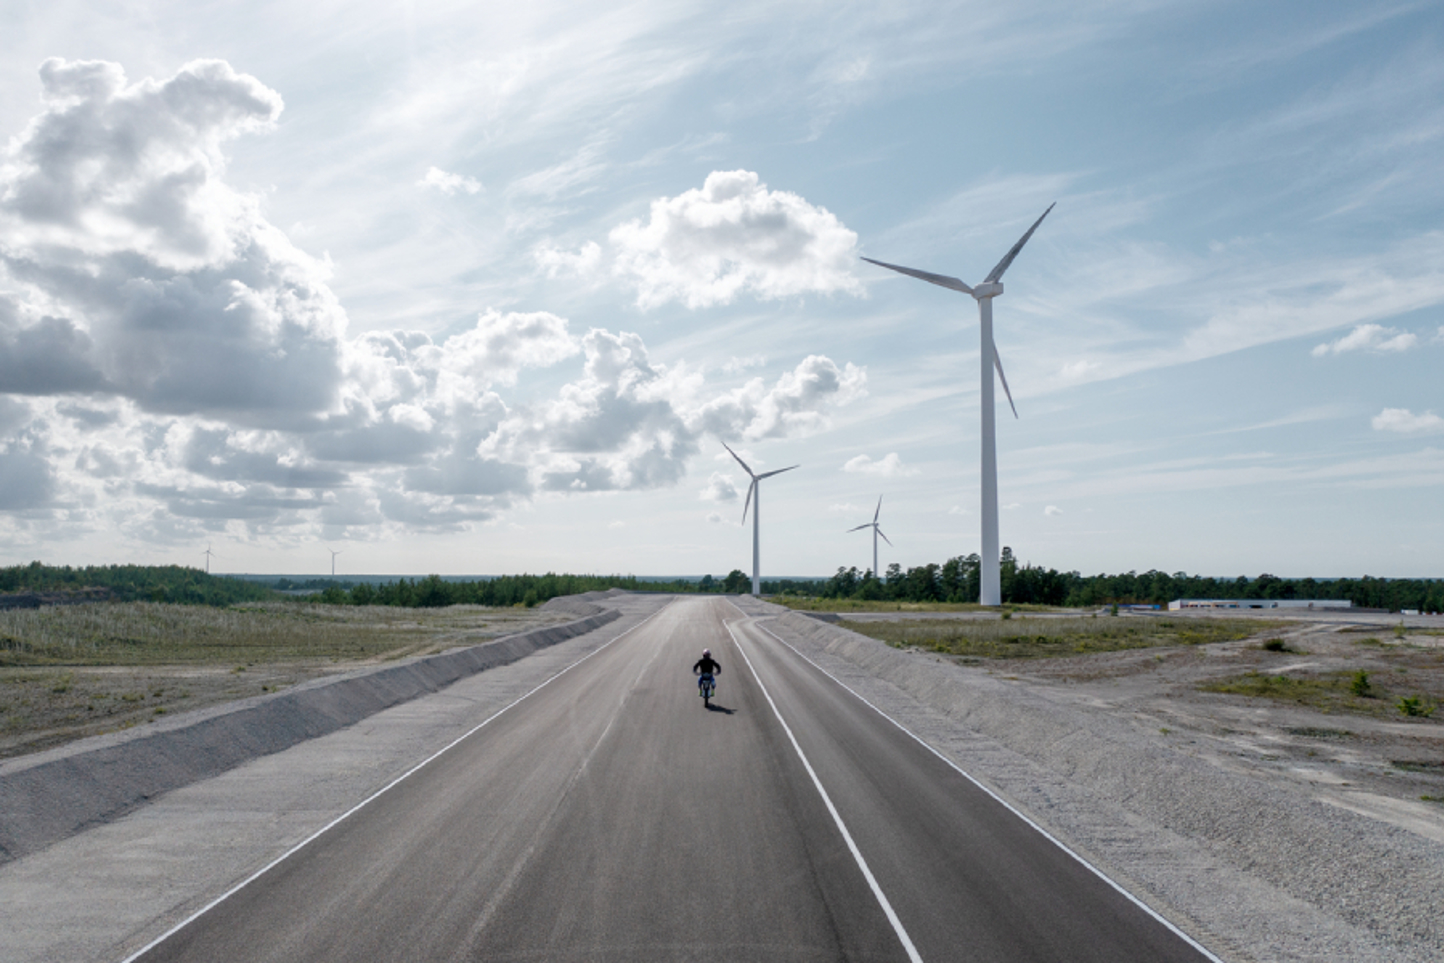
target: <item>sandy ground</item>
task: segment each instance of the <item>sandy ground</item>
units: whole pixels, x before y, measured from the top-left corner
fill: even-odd
[[[415,621],[389,624],[388,629],[406,634],[406,642],[396,649],[365,659],[334,658],[206,665],[8,667],[0,671],[0,760],[56,747],[78,739],[150,723],[170,713],[190,711],[280,690],[309,681],[409,656],[438,652],[573,619],[574,615],[555,609],[489,609],[477,606],[457,606],[449,609],[415,610]]]
[[[1220,767],[1293,787],[1306,794],[1444,842],[1444,708],[1430,718],[1406,717],[1393,708],[1399,694],[1444,693],[1444,618],[1413,618],[1400,639],[1393,631],[1400,618],[1336,615],[1289,619],[1289,629],[1268,634],[1282,639],[1296,652],[1270,652],[1256,639],[1184,648],[1133,650],[1074,658],[988,662],[991,673],[1050,688],[1054,697],[1131,721],[1141,732],[1167,737],[1174,747]],[[1272,699],[1199,691],[1199,684],[1252,672],[1308,678],[1366,670],[1380,695],[1370,702],[1371,715],[1316,708]],[[1256,616],[1273,622],[1277,614]]]

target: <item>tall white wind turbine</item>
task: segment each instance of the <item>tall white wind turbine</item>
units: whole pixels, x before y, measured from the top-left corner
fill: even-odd
[[[328,550],[331,554],[332,571],[331,572],[332,577],[334,577],[336,573],[335,569],[336,563],[335,561],[337,556],[342,553],[343,550]]]
[[[734,452],[723,442],[724,446],[745,470],[751,479],[742,519],[744,525],[749,505],[751,506],[754,521],[753,544],[752,594],[760,597],[760,552],[759,547],[760,525],[759,521],[760,511],[760,481],[801,466],[796,465],[758,475]]]
[[[873,521],[848,530],[848,533],[869,528],[873,529],[873,561],[872,572],[875,579],[881,578],[878,566],[878,547],[877,540],[880,535],[891,547],[892,544],[885,534],[881,532],[878,521],[882,497],[880,496]]]
[[[981,421],[982,425],[981,484],[982,544],[980,582],[980,604],[988,606],[1001,605],[999,561],[998,510],[993,374],[995,368],[1014,414],[1018,417],[1003,371],[992,333],[992,299],[1003,293],[1002,276],[1055,204],[1051,204],[992,270],[981,284],[972,287],[953,277],[945,276],[865,258],[870,263],[972,296],[978,302],[981,324]]]

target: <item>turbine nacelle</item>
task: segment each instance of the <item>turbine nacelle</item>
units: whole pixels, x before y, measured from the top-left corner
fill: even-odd
[[[986,298],[992,298],[1002,295],[1004,291],[1004,285],[1000,282],[984,282],[972,287],[972,296],[976,299],[980,301]]]

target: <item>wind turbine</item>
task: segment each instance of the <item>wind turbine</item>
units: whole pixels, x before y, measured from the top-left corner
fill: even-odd
[[[945,276],[865,258],[870,263],[972,296],[978,302],[981,324],[981,365],[982,481],[981,488],[982,544],[980,582],[980,604],[987,606],[1001,605],[999,559],[997,477],[993,382],[992,371],[996,369],[1014,414],[1018,417],[997,351],[992,332],[992,299],[1003,294],[1002,276],[1049,212],[1054,208],[1056,201],[1041,215],[979,285],[971,287],[954,277]]]
[[[881,495],[872,522],[847,530],[852,532],[868,528],[873,529],[873,563],[872,572],[875,579],[881,578],[878,566],[878,550],[877,539],[880,535],[891,547],[892,544],[885,534],[881,533],[878,520],[882,498]]]
[[[342,550],[329,550],[332,556],[332,570],[331,574],[334,579],[335,573],[335,562],[336,556],[342,553]]]
[[[214,554],[211,550],[209,543],[207,548],[203,554],[206,558],[206,573],[209,574],[209,567],[211,558]]]
[[[760,475],[754,473],[746,463],[723,442],[724,446],[745,470],[751,479],[743,514],[742,522],[744,525],[749,505],[753,506],[752,510],[754,522],[753,546],[752,594],[760,597],[760,559],[759,544],[760,480],[800,467],[798,464],[787,468],[766,472]]]

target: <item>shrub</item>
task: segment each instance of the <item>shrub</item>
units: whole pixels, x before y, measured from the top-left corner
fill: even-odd
[[[1424,705],[1421,697],[1416,696],[1410,697],[1400,697],[1397,704],[1399,710],[1404,716],[1429,718],[1436,707]]]
[[[1367,672],[1363,670],[1359,670],[1354,676],[1350,686],[1350,690],[1355,696],[1362,697],[1373,697],[1372,688]]]

